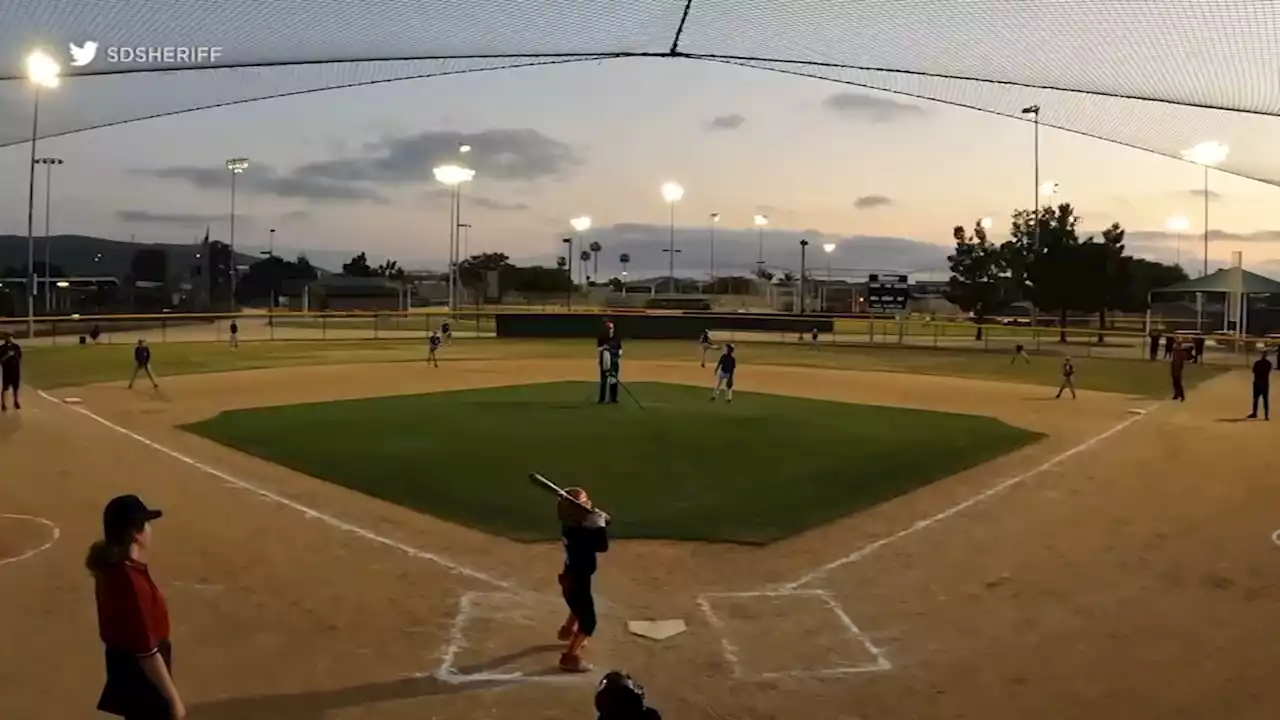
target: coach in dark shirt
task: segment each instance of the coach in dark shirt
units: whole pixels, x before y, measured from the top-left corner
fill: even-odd
[[[621,341],[612,322],[606,322],[602,332],[597,338],[597,359],[600,372],[600,379],[598,403],[618,403],[618,388],[622,347]]]
[[[11,335],[5,335],[3,341],[0,345],[0,411],[7,411],[7,405],[5,405],[5,392],[11,390],[12,394],[14,409],[21,409],[19,394],[22,352],[20,346],[14,342]]]
[[[1264,350],[1258,360],[1252,366],[1253,376],[1252,411],[1248,418],[1255,419],[1257,418],[1259,400],[1261,399],[1264,411],[1264,418],[1269,420],[1269,380],[1273,367]]]

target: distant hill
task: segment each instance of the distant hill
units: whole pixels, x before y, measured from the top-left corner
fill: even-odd
[[[113,276],[122,279],[129,271],[132,258],[137,251],[144,248],[157,248],[166,252],[170,258],[168,264],[170,275],[175,279],[186,279],[190,268],[198,264],[199,244],[134,243],[80,235],[56,235],[51,237],[50,262],[72,276]],[[26,236],[0,235],[0,272],[9,267],[26,268],[28,248]],[[35,262],[43,263],[45,255],[44,237],[35,237]],[[247,265],[260,258],[237,251],[237,264]]]

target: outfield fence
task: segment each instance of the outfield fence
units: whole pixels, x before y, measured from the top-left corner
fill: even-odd
[[[241,342],[288,341],[421,341],[448,321],[455,339],[498,338],[496,317],[510,313],[529,315],[529,309],[511,310],[457,311],[451,316],[440,310],[394,312],[309,313],[283,311],[230,314],[181,314],[50,317],[37,319],[34,337],[23,341],[29,345],[131,344],[142,338],[151,343],[228,343],[233,321]],[[1141,332],[1070,327],[1066,329],[1020,325],[982,325],[980,337],[975,323],[915,318],[813,316],[816,326],[832,323],[830,332],[820,332],[816,344],[808,332],[726,329],[714,329],[718,326],[743,327],[754,317],[762,322],[798,317],[767,313],[694,313],[677,311],[584,309],[579,312],[604,319],[622,314],[673,315],[706,319],[716,342],[767,342],[821,347],[835,345],[978,351],[1013,354],[1019,344],[1032,354],[1064,356],[1148,359],[1150,338]],[[1265,345],[1280,344],[1280,338],[1242,338],[1225,334],[1205,334],[1205,360],[1212,363],[1247,364]],[[0,320],[0,330],[23,339],[29,335],[26,321]],[[1180,342],[1191,342],[1193,334],[1177,333]],[[1156,357],[1164,358],[1163,336]],[[95,342],[90,335],[96,327],[98,334]]]

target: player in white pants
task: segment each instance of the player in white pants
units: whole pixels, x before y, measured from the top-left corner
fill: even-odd
[[[701,351],[701,359],[700,361],[701,367],[705,368],[706,360],[706,356],[709,350],[717,349],[713,342],[710,335],[709,329],[704,329],[700,337],[699,343]]]
[[[735,347],[731,344],[726,344],[724,352],[719,359],[715,369],[717,381],[710,400],[715,401],[718,397],[722,388],[726,391],[726,402],[732,402],[734,382],[734,375],[736,368],[736,359],[733,354]]]

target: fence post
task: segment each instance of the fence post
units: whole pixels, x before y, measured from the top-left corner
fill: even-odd
[[[167,324],[166,319],[162,317],[161,319],[161,323],[162,343],[167,342]]]

